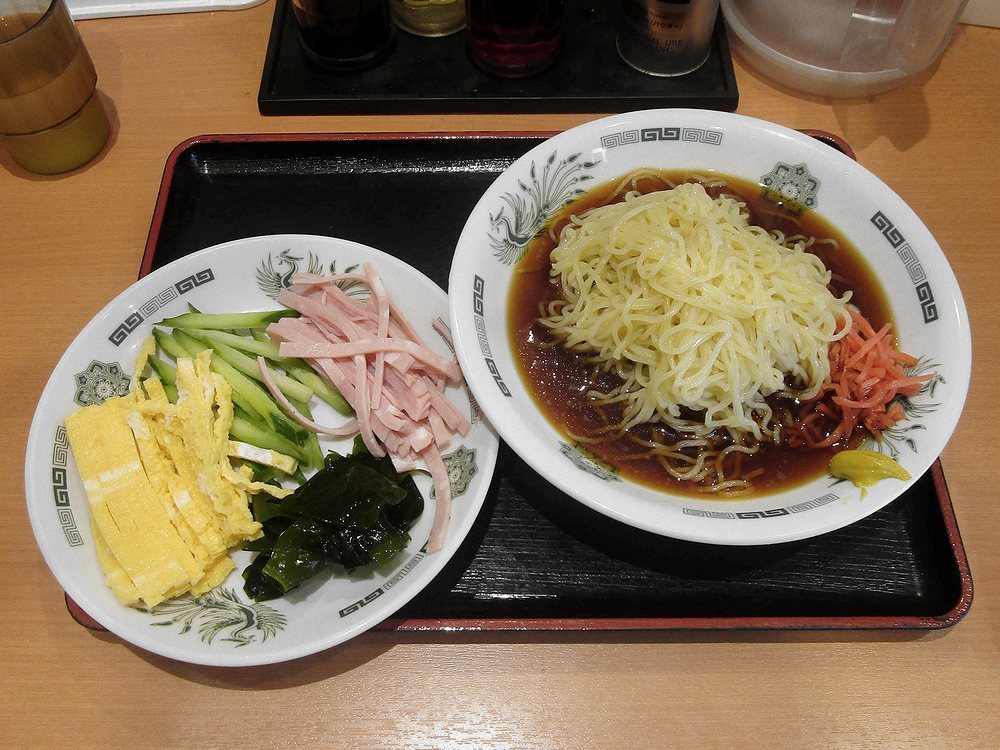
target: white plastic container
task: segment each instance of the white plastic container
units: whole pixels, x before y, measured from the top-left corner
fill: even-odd
[[[721,7],[728,26],[730,42],[737,53],[758,71],[779,83],[805,93],[833,97],[865,97],[895,88],[933,63],[948,44],[968,0],[721,0]]]

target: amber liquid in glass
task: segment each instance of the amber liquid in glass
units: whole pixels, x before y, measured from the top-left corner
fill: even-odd
[[[42,13],[26,13],[3,17],[0,21],[0,63],[5,67],[0,82],[0,141],[17,163],[31,171],[43,174],[55,174],[75,169],[92,159],[106,143],[110,130],[107,114],[96,91],[96,73],[88,53],[72,27],[60,28],[58,18],[42,19]],[[30,55],[12,50],[15,45],[30,45]],[[33,29],[38,22],[46,24],[45,28]]]
[[[450,35],[464,29],[466,21],[464,0],[392,0],[393,14],[397,27],[417,36],[433,37]]]

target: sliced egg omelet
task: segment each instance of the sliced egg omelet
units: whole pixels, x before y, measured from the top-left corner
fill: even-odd
[[[231,465],[229,432],[233,413],[230,388],[224,379],[210,370],[210,351],[193,358],[177,359],[177,403],[170,403],[159,379],[134,380],[131,393],[77,411],[65,419],[69,441],[87,495],[97,556],[107,582],[120,601],[126,605],[151,607],[168,598],[185,593],[201,594],[220,584],[235,566],[228,553],[241,543],[259,536],[262,528],[250,513],[248,493],[265,491],[280,497],[291,491],[251,481],[249,469]],[[146,361],[141,355],[137,373]]]

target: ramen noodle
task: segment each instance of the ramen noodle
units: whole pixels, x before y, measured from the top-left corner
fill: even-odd
[[[728,194],[712,197],[700,183],[684,183],[670,189],[643,194],[630,191],[623,201],[590,209],[566,223],[551,254],[551,274],[563,297],[548,302],[540,321],[561,343],[622,381],[608,392],[590,394],[600,404],[621,404],[621,430],[652,421],[667,425],[679,435],[703,438],[723,429],[736,442],[773,436],[776,421],[767,398],[775,394],[806,400],[816,395],[830,374],[829,346],[849,330],[848,292],[837,298],[829,289],[831,275],[817,256],[805,251],[806,239],[792,241],[751,224],[745,204]]]

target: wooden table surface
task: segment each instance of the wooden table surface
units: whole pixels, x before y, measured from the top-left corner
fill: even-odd
[[[100,75],[99,86],[115,117],[112,143],[96,161],[76,173],[54,178],[29,175],[0,155],[0,254],[6,313],[2,325],[2,473],[11,483],[7,510],[0,515],[3,613],[0,747],[67,747],[649,748],[660,747],[997,747],[1000,722],[1000,523],[997,518],[1000,471],[993,414],[1000,382],[990,363],[1000,360],[997,314],[1000,279],[996,234],[1000,186],[998,77],[1000,73],[1000,30],[962,25],[937,67],[900,89],[871,99],[833,101],[798,95],[764,79],[736,60],[741,112],[797,128],[821,128],[845,137],[865,164],[903,197],[935,234],[957,274],[971,315],[975,371],[965,413],[942,458],[976,584],[970,614],[951,629],[928,632],[840,632],[469,634],[368,633],[332,650],[285,665],[235,669],[192,666],[150,655],[78,626],[66,613],[62,593],[36,548],[24,505],[21,481],[26,437],[37,399],[58,357],[89,318],[136,277],[166,156],[183,139],[205,133],[544,130],[568,128],[598,115],[261,117],[256,100],[273,6],[272,1],[242,11],[88,20],[79,24]]]

